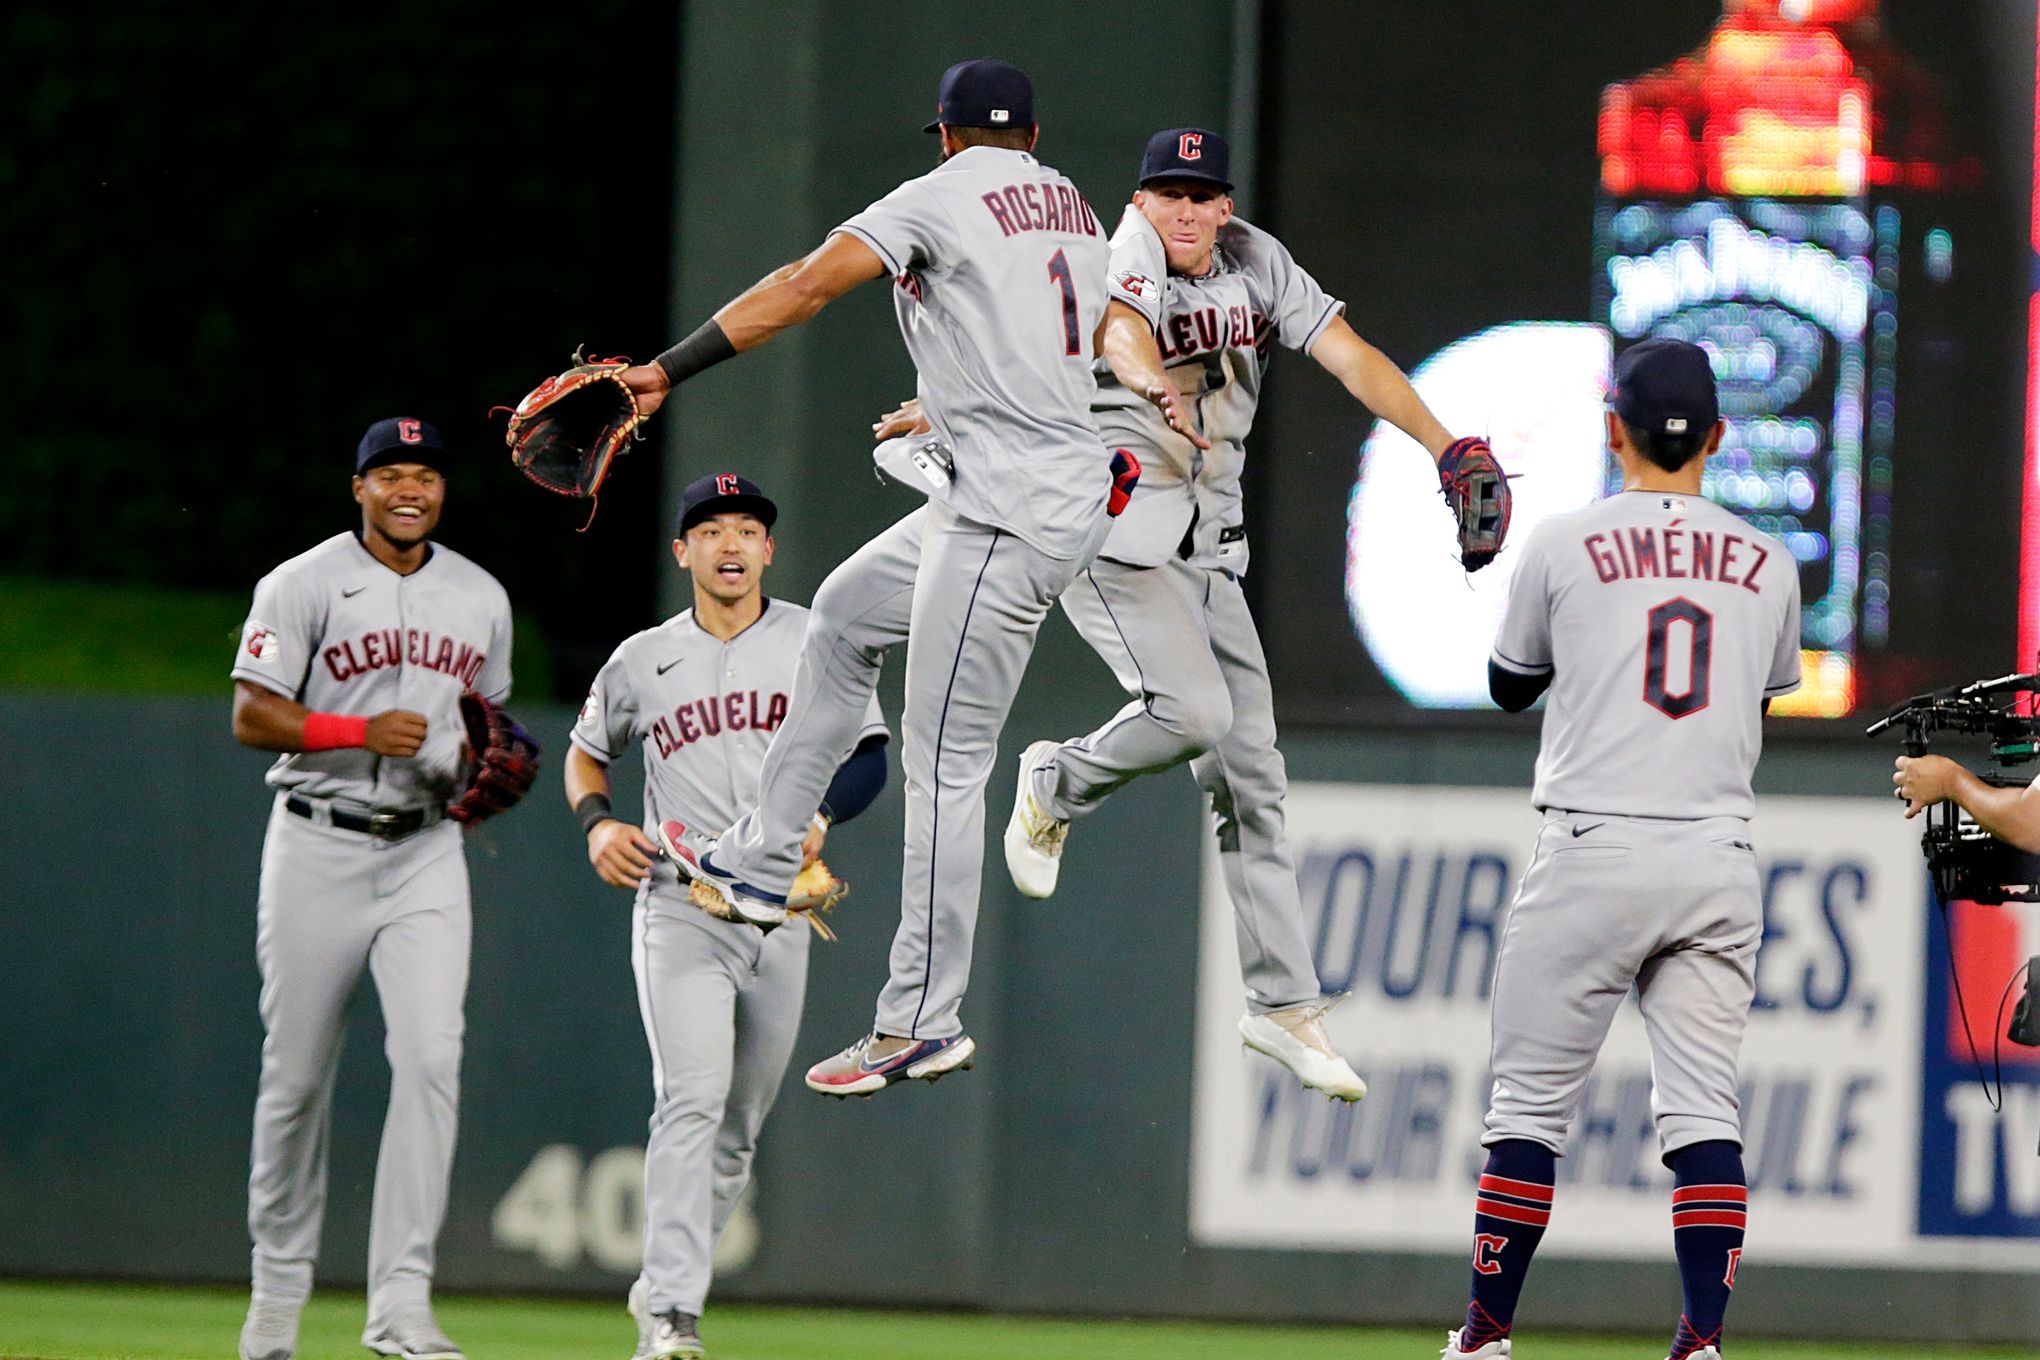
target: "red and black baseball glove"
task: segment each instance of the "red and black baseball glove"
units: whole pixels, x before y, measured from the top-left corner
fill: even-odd
[[[515,465],[531,480],[553,492],[590,499],[598,493],[616,455],[638,438],[643,418],[630,391],[618,375],[629,365],[625,359],[589,361],[577,349],[572,367],[540,383],[512,408],[506,438]]]
[[[1485,440],[1471,437],[1457,440],[1446,449],[1438,462],[1441,490],[1456,520],[1462,566],[1471,573],[1492,562],[1505,543],[1512,510],[1512,499],[1507,479]]]
[[[468,776],[464,790],[447,806],[447,816],[469,826],[513,808],[532,788],[539,770],[540,747],[515,718],[482,695],[470,690],[459,696],[460,713],[467,732]]]

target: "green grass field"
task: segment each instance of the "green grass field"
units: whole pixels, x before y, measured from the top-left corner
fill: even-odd
[[[1146,1321],[1098,1321],[731,1305],[713,1309],[702,1327],[712,1360],[1243,1360],[1278,1356],[1285,1360],[1418,1360],[1438,1354],[1443,1329],[1427,1331]],[[222,1360],[233,1355],[246,1295],[227,1289],[0,1282],[0,1360]],[[632,1326],[619,1303],[454,1297],[439,1301],[438,1317],[473,1360],[627,1360],[635,1340]],[[2029,1349],[1848,1343],[1817,1344],[1737,1340],[1729,1353],[1737,1360],[1882,1360],[1959,1354],[1966,1360],[2005,1360],[2033,1354]],[[361,1360],[369,1354],[358,1344],[364,1306],[359,1295],[336,1291],[316,1297],[306,1312],[298,1360]],[[1666,1337],[1606,1338],[1553,1335],[1518,1339],[1522,1360],[1647,1360],[1664,1355]]]

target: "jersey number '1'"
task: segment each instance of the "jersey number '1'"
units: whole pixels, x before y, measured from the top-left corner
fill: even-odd
[[[1682,596],[1659,604],[1650,611],[1644,691],[1646,701],[1675,720],[1707,707],[1710,696],[1712,617],[1708,611]],[[1682,621],[1691,628],[1687,675],[1684,689],[1676,693],[1669,691],[1667,678],[1670,629]]]
[[[1070,269],[1063,251],[1059,248],[1048,260],[1048,274],[1061,291],[1066,356],[1077,356],[1081,355],[1077,299]]]

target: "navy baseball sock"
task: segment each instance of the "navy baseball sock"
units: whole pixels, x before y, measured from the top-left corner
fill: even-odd
[[[1476,1207],[1471,1299],[1459,1346],[1468,1352],[1508,1334],[1518,1299],[1533,1255],[1549,1221],[1555,1176],[1555,1153],[1542,1144],[1510,1138],[1493,1144],[1480,1182]]]
[[[1683,1284],[1685,1309],[1670,1350],[1671,1360],[1679,1360],[1703,1346],[1720,1347],[1725,1312],[1740,1260],[1745,1231],[1747,1190],[1740,1146],[1732,1141],[1718,1140],[1689,1145],[1664,1157],[1674,1176],[1673,1221],[1675,1248]]]

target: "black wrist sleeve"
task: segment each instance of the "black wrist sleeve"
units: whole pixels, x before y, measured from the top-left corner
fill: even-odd
[[[599,822],[612,818],[612,804],[607,795],[600,793],[589,793],[575,804],[574,813],[580,821],[585,835],[589,834]]]
[[[685,339],[657,356],[653,362],[663,370],[672,386],[676,387],[702,370],[735,356],[737,352],[726,334],[714,319],[710,318]]]

